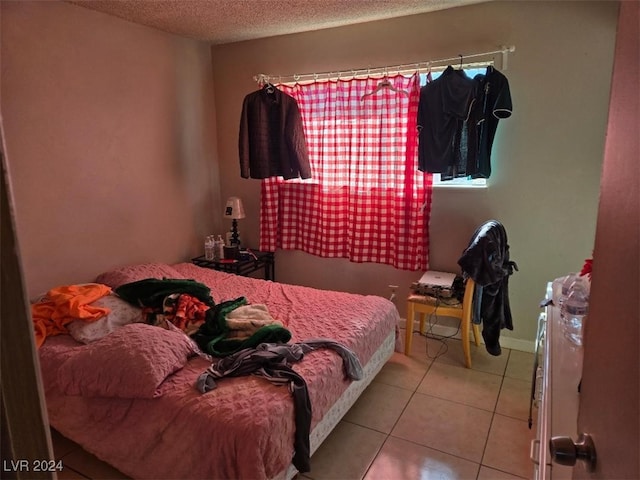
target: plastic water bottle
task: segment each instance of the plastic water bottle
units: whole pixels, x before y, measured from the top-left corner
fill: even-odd
[[[586,278],[578,276],[574,281],[566,298],[563,305],[564,315],[565,337],[575,345],[582,346],[583,342],[583,330],[586,317],[588,313],[589,295],[589,291]]]
[[[216,260],[220,260],[224,258],[224,241],[221,235],[218,235],[217,239],[215,240],[214,247],[214,255]]]
[[[561,318],[565,318],[564,302],[565,302],[569,294],[573,284],[578,277],[578,273],[570,273],[564,277],[561,287],[561,292],[558,300],[558,304],[560,311]]]
[[[214,260],[214,236],[210,235],[206,237],[204,246],[205,250],[205,259],[210,261]]]

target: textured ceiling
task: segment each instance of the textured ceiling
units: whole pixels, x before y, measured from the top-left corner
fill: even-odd
[[[403,16],[482,2],[488,0],[68,0],[74,4],[168,32],[209,42],[213,44],[220,44],[314,30]]]

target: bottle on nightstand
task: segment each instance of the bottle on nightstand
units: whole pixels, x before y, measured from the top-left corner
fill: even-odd
[[[213,235],[210,235],[205,238],[204,248],[205,252],[205,259],[208,260],[214,260],[214,239]]]
[[[221,235],[218,235],[217,239],[215,240],[214,249],[215,258],[216,260],[220,260],[224,258],[224,247],[225,243]]]

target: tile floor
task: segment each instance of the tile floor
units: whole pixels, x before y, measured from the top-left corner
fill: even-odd
[[[527,426],[533,354],[505,349],[500,357],[491,357],[482,347],[472,346],[473,369],[464,368],[460,341],[451,339],[444,343],[423,337],[415,333],[411,357],[396,353],[312,458],[312,471],[298,476],[299,480],[346,479],[385,480],[439,479],[507,480],[532,478],[533,468],[529,456],[530,441],[536,433]],[[83,450],[77,445],[53,431],[53,440],[56,457],[63,460],[66,469],[57,477],[61,479],[123,479],[124,475]]]

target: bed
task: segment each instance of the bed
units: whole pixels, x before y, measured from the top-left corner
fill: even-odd
[[[81,445],[85,449],[132,478],[291,479],[298,471],[291,462],[295,452],[296,411],[289,388],[277,385],[260,376],[248,375],[216,379],[216,389],[203,393],[195,386],[199,377],[212,365],[212,361],[197,353],[186,335],[141,323],[122,322],[120,313],[118,325],[98,340],[85,342],[79,335],[59,335],[47,337],[39,352],[50,425],[63,435]],[[319,348],[308,353],[291,367],[305,381],[312,409],[309,440],[311,454],[315,451],[376,375],[395,350],[402,351],[397,332],[399,316],[395,306],[385,298],[322,290],[233,275],[204,268],[188,263],[174,264],[144,264],[124,267],[100,274],[95,281],[113,288],[148,278],[190,279],[208,286],[215,303],[244,297],[249,305],[261,305],[291,333],[290,344],[300,344],[316,338],[330,339],[354,352],[362,367],[362,379],[355,381],[347,378],[342,357],[331,349]]]

